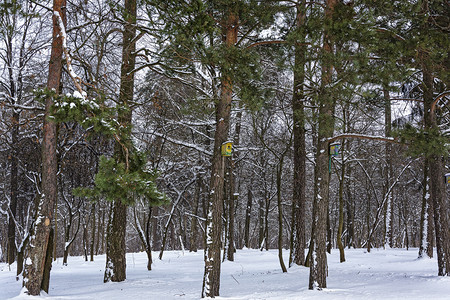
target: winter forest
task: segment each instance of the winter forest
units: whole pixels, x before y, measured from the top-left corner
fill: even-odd
[[[23,285],[23,295],[52,294],[52,262],[61,258],[63,267],[103,258],[103,283],[127,281],[127,254],[142,252],[149,277],[153,266],[175,251],[201,254],[202,281],[196,296],[211,298],[221,295],[221,266],[250,253],[273,252],[279,273],[307,271],[308,280],[295,283],[308,290],[326,290],[334,268],[345,270],[347,253],[413,248],[415,258],[436,258],[434,276],[450,276],[450,222],[449,217],[450,153],[450,4],[448,0],[25,0],[4,0],[0,5],[0,265],[17,271],[6,274]],[[339,259],[331,266],[328,257],[333,250]]]

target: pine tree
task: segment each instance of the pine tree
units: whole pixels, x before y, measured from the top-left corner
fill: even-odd
[[[29,254],[30,262],[26,262],[23,277],[23,284],[27,291],[31,295],[39,295],[41,290],[48,292],[53,247],[52,249],[54,218],[53,214],[55,205],[57,198],[57,173],[58,169],[57,164],[56,142],[57,136],[57,123],[51,119],[51,113],[54,100],[53,96],[47,96],[45,103],[44,137],[42,144],[42,194],[37,208],[36,217],[33,230],[34,233],[30,240]],[[66,0],[53,0],[53,28],[52,49],[49,66],[49,72],[47,84],[47,88],[57,94],[60,92],[60,83],[62,71],[63,41],[65,33],[63,27],[66,23],[65,7],[66,5]]]

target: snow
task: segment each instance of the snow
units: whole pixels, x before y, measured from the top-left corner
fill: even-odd
[[[308,290],[309,268],[295,266],[289,269],[287,273],[282,273],[278,261],[277,250],[263,251],[248,249],[237,251],[234,262],[225,261],[222,265],[220,297],[215,299],[269,299],[273,300],[296,299],[412,299],[449,299],[450,291],[450,277],[437,276],[437,259],[417,259],[418,249],[390,249],[373,249],[369,254],[363,249],[346,249],[347,262],[339,264],[339,252],[335,251],[328,256],[329,274],[327,281],[328,288],[321,290]],[[183,256],[181,251],[166,251],[164,260],[155,260],[150,271],[146,271],[147,259],[145,252],[127,254],[127,280],[120,283],[103,283],[105,256],[96,256],[94,262],[85,262],[83,257],[69,257],[69,266],[63,266],[61,257],[53,263],[49,293],[32,299],[62,299],[67,300],[98,299],[119,300],[128,299],[162,299],[166,300],[179,299],[200,299],[204,268],[203,251],[192,253],[186,252]],[[10,270],[6,264],[0,263],[0,299],[31,299],[22,293],[22,282],[15,280],[16,264],[12,265]],[[284,250],[284,256],[288,258],[288,251]]]

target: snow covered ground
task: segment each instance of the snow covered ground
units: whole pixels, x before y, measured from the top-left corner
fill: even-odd
[[[222,264],[221,288],[221,296],[215,299],[271,299],[275,300],[288,299],[418,299],[450,299],[450,277],[437,277],[437,259],[417,259],[417,249],[392,249],[386,250],[374,249],[369,254],[363,249],[346,250],[347,263],[339,263],[339,254],[336,249],[328,256],[329,266],[328,288],[321,291],[311,291],[307,289],[308,283],[309,269],[302,267],[289,268],[288,273],[282,274],[278,261],[277,251],[238,250],[235,262],[226,262]],[[120,283],[102,283],[105,260],[105,256],[96,256],[94,262],[85,262],[82,257],[69,257],[69,266],[62,266],[62,259],[58,259],[53,265],[49,294],[36,298],[41,299],[79,300],[84,299],[106,300],[123,299],[169,300],[174,299],[199,299],[202,285],[203,267],[203,251],[192,253],[177,251],[166,251],[162,261],[155,259],[152,271],[146,271],[146,255],[142,253],[127,254],[127,281]],[[11,266],[11,270],[4,264],[0,264],[0,299],[31,299],[21,293],[21,281],[15,281],[15,265]],[[289,252],[284,251],[285,259]]]

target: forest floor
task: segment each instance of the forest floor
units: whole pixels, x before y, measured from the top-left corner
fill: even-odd
[[[321,291],[308,290],[309,269],[297,266],[289,269],[287,273],[282,273],[278,263],[277,250],[262,251],[246,249],[237,251],[234,262],[226,262],[222,263],[221,288],[221,296],[215,299],[270,299],[275,300],[290,299],[421,299],[450,299],[450,277],[437,277],[437,265],[436,258],[417,259],[418,249],[373,249],[369,254],[363,249],[346,249],[346,263],[339,263],[339,251],[334,249],[328,257],[329,271],[328,288]],[[146,253],[127,253],[127,281],[119,283],[103,283],[105,256],[96,256],[93,262],[85,262],[83,257],[69,257],[68,266],[62,266],[62,258],[53,263],[49,293],[32,299],[59,299],[63,300],[102,299],[113,300],[118,299],[147,300],[200,299],[203,271],[203,251],[193,253],[178,251],[166,251],[162,260],[157,259],[158,253],[154,253],[153,271],[146,271]],[[15,281],[15,264],[10,267],[2,263],[0,267],[0,299],[31,299],[21,292],[21,281]],[[284,259],[288,258],[288,252],[284,250]]]

